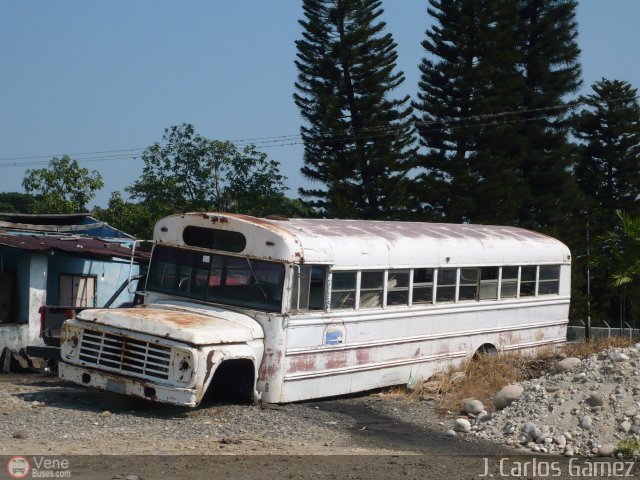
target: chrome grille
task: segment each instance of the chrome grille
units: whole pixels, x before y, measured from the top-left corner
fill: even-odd
[[[168,379],[171,361],[171,348],[150,343],[146,341],[111,333],[91,330],[84,330],[81,339],[79,353],[79,359],[86,363],[127,374],[138,376],[145,376],[160,379]]]

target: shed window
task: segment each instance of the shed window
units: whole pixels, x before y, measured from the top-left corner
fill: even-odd
[[[350,309],[355,308],[356,278],[356,272],[333,272],[332,276],[331,299],[331,309]]]
[[[412,303],[414,304],[433,303],[433,290],[434,270],[425,268],[414,269],[413,280],[413,284]]]
[[[409,293],[409,270],[391,270],[388,272],[387,287],[387,306],[402,305],[408,305]]]
[[[59,278],[59,301],[58,305],[63,306],[88,307],[96,307],[96,277],[92,275],[61,274]]]
[[[457,269],[439,269],[437,275],[436,302],[451,302],[455,301],[456,281],[456,277]]]
[[[246,238],[242,233],[218,229],[193,226],[187,226],[183,231],[183,240],[186,245],[203,248],[221,250],[231,252],[239,252],[243,251],[246,245]]]
[[[518,273],[519,267],[502,267],[501,291],[500,298],[513,298],[517,297],[517,293]]]
[[[540,266],[538,291],[539,295],[544,295],[559,294],[560,265],[556,265],[554,266]]]
[[[535,266],[521,266],[520,292],[520,297],[529,296],[535,296],[536,273],[537,267]]]
[[[359,308],[373,308],[382,306],[382,301],[384,281],[384,272],[380,271],[373,272],[369,271],[361,273],[360,299],[359,304]]]

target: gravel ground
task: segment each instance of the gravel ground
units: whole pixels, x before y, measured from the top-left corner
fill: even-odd
[[[295,404],[254,406],[213,404],[193,409],[172,407],[105,393],[62,382],[55,377],[33,374],[6,374],[0,377],[0,454],[135,454],[139,455],[236,453],[241,454],[338,454],[454,453],[499,453],[499,449],[492,444],[476,438],[449,438],[443,432],[444,424],[435,412],[432,402],[417,402],[400,395],[376,394]]]
[[[439,417],[432,403],[384,392],[295,404],[254,406],[213,404],[191,409],[171,407],[104,393],[61,382],[55,377],[33,374],[0,374],[0,463],[8,463],[12,454],[28,457],[33,469],[39,457],[69,461],[71,478],[98,480],[141,480],[175,478],[206,479],[216,478],[255,479],[273,478],[300,479],[417,479],[433,478],[476,479],[482,476],[503,477],[503,461],[509,470],[526,464],[531,472],[532,456],[522,457],[523,452],[471,435],[448,436],[445,431],[452,419]],[[567,462],[556,464],[560,475],[553,478],[576,478]],[[588,474],[591,479],[608,477]]]
[[[625,458],[640,458],[640,344],[624,349],[614,348],[582,360],[572,357],[557,363],[555,371],[535,380],[520,382],[521,397],[505,408],[492,414],[483,413],[469,417],[470,432],[464,434],[483,438],[539,453],[553,453],[572,457],[577,456],[588,457],[593,456]]]

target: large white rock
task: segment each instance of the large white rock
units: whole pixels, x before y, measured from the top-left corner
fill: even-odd
[[[512,404],[516,400],[520,398],[524,391],[523,387],[519,385],[516,384],[512,385],[508,385],[504,387],[495,395],[493,399],[493,403],[496,409],[502,409]]]
[[[465,419],[459,418],[455,420],[454,425],[454,429],[455,431],[464,432],[469,432],[471,429],[471,425],[469,421]]]
[[[611,357],[611,359],[615,362],[624,362],[628,360],[629,360],[629,358],[626,354],[619,352],[615,352]]]
[[[485,408],[482,402],[473,398],[469,398],[464,400],[464,409],[465,413],[470,414],[476,415],[484,411]]]
[[[558,372],[564,372],[570,370],[580,363],[582,361],[578,358],[574,357],[569,357],[557,363],[555,367]]]
[[[558,447],[563,449],[566,445],[567,444],[567,440],[565,436],[563,435],[559,435],[555,437],[554,436],[553,440],[556,445],[558,445]]]
[[[615,445],[611,444],[604,444],[598,448],[598,455],[602,457],[608,457],[615,453],[616,448]]]
[[[580,421],[580,426],[585,429],[590,429],[592,424],[592,419],[590,416],[586,415],[582,417]]]

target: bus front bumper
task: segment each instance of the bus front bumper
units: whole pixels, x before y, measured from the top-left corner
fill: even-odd
[[[105,372],[87,368],[74,366],[61,361],[58,368],[59,378],[81,385],[120,394],[137,397],[157,402],[183,406],[193,407],[198,404],[196,390],[155,384],[148,381],[115,375]]]

